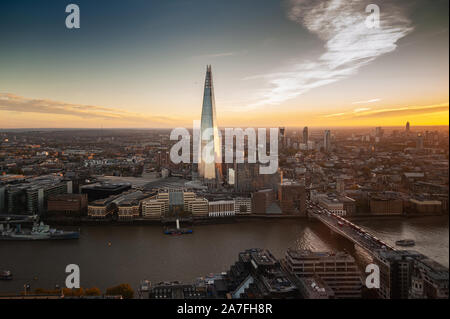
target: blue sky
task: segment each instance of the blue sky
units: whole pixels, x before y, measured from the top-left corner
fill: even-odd
[[[215,84],[218,115],[226,123],[255,119],[253,125],[264,124],[287,125],[316,125],[337,116],[346,116],[357,108],[368,112],[404,108],[426,108],[425,114],[430,114],[428,107],[438,105],[434,113],[442,112],[443,104],[448,101],[448,1],[380,1],[383,29],[369,38],[357,32],[356,26],[365,15],[364,9],[365,1],[355,1],[355,6],[336,0],[312,2],[307,0],[173,1],[72,1],[79,5],[81,13],[81,29],[69,30],[64,25],[66,1],[41,1],[20,0],[0,2],[0,92],[3,96],[0,127],[25,127],[38,115],[40,127],[52,127],[62,122],[80,126],[96,126],[100,118],[105,126],[163,126],[188,122],[199,117],[205,68],[206,64],[212,64]],[[350,23],[347,29],[328,29],[337,22]],[[343,45],[347,38],[351,44],[348,51]],[[81,116],[72,110],[81,108],[85,111]],[[318,29],[311,21],[322,21]],[[383,39],[372,47],[373,39]],[[146,118],[145,122],[134,123],[139,118]],[[107,108],[111,114],[101,118]],[[94,120],[88,120],[89,108]],[[427,121],[435,122],[435,113]],[[359,19],[347,19],[345,15]]]

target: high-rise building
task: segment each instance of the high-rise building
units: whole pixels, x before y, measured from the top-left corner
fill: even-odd
[[[416,147],[417,149],[422,150],[424,147],[424,137],[420,132],[417,136]]]
[[[304,127],[303,132],[303,144],[308,144],[308,140],[309,136],[308,135],[308,127]]]
[[[329,152],[331,149],[331,131],[329,130],[325,130],[324,139],[324,150],[325,152]]]
[[[408,121],[406,124],[406,132],[409,133],[410,131],[410,124]]]
[[[381,128],[383,127],[376,127],[375,132],[375,136],[379,138],[382,138],[384,133],[383,129]]]
[[[286,145],[286,131],[285,127],[279,127],[279,146],[280,144],[283,149]]]
[[[222,173],[221,164],[222,160],[221,151],[221,144],[220,133],[217,125],[214,92],[212,73],[210,64],[207,68],[205,81],[203,103],[201,121],[201,140],[199,152],[199,162],[198,166],[199,176],[206,185],[216,186],[222,182]],[[210,154],[209,158],[203,158],[202,154],[205,147],[213,145],[212,153],[206,152]]]

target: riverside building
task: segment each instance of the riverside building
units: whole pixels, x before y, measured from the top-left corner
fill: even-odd
[[[350,255],[344,252],[331,253],[329,252],[313,252],[309,250],[297,250],[289,249],[285,256],[287,268],[292,274],[301,278],[319,276],[333,291],[336,299],[356,299],[361,298],[362,286],[361,274],[356,263],[354,258]]]

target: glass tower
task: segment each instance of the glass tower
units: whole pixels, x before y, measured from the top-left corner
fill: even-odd
[[[221,164],[222,160],[221,151],[221,141],[220,132],[217,125],[215,103],[211,66],[208,64],[206,72],[203,101],[200,133],[201,131],[201,140],[199,152],[199,157],[198,170],[199,176],[205,184],[218,186],[222,181],[222,173]]]

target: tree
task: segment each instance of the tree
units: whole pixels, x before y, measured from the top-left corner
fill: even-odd
[[[61,290],[57,289],[49,290],[41,288],[37,288],[34,290],[34,294],[39,295],[59,295],[61,292]]]
[[[101,292],[99,288],[95,287],[90,288],[85,290],[85,295],[88,296],[101,296]]]
[[[64,296],[75,297],[80,297],[85,295],[84,289],[82,288],[77,289],[63,288],[63,292]]]
[[[119,295],[123,297],[125,299],[132,299],[134,296],[134,291],[129,284],[120,284],[120,285],[109,288],[106,291],[106,295]]]

